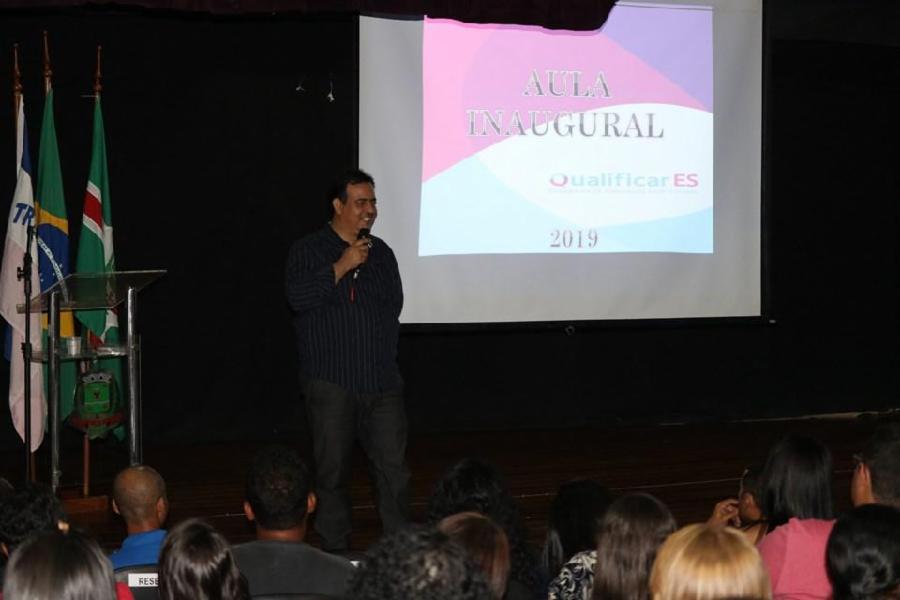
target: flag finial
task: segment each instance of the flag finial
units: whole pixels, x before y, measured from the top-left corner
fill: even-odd
[[[99,97],[102,90],[101,79],[102,76],[101,71],[101,60],[102,46],[98,44],[97,49],[97,56],[95,76],[94,87],[94,93],[96,97]]]
[[[18,42],[13,45],[13,92],[16,97],[20,96],[22,92],[21,73],[19,67],[18,46]]]
[[[45,94],[49,93],[52,86],[51,80],[52,78],[52,70],[50,64],[49,46],[48,37],[48,33],[45,29],[43,32],[43,70],[44,88]]]

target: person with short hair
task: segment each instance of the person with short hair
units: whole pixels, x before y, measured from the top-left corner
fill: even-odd
[[[165,482],[159,473],[151,467],[144,465],[134,465],[121,470],[116,476],[113,483],[113,510],[122,517],[125,522],[128,534],[119,549],[109,556],[115,569],[136,565],[156,564],[166,532],[162,527],[168,515],[169,507]]]
[[[246,481],[246,499],[243,506],[246,517],[255,524],[257,540],[233,547],[233,553],[239,568],[246,578],[252,595],[287,593],[325,594],[339,596],[345,593],[354,570],[352,564],[344,558],[323,552],[305,543],[308,520],[316,507],[316,498],[308,471],[296,451],[288,447],[273,445],[259,451],[252,462]]]
[[[69,527],[68,520],[58,499],[49,488],[35,484],[30,484],[21,489],[8,491],[0,504],[0,550],[7,558],[21,542],[36,534],[60,530],[68,531]]]
[[[224,537],[210,525],[201,519],[188,519],[175,526],[166,536],[159,558],[158,587],[161,600],[251,600],[246,581],[238,569],[228,543]]]
[[[825,548],[834,523],[832,497],[832,459],[828,448],[813,438],[789,435],[780,441],[770,450],[763,472],[763,512],[768,520],[769,531],[757,547],[767,568],[774,598],[828,598],[832,592],[825,568]]]
[[[295,242],[290,249],[286,269],[286,290],[298,344],[307,415],[312,434],[316,473],[316,492],[320,507],[314,526],[322,538],[323,549],[333,552],[348,550],[352,528],[348,483],[354,438],[358,439],[373,466],[378,511],[385,532],[407,524],[409,473],[406,461],[407,423],[403,395],[403,382],[396,359],[403,294],[398,264],[392,249],[381,239],[370,234],[378,213],[373,177],[356,168],[340,175],[331,194],[332,219],[327,225]]]
[[[900,598],[900,509],[891,506],[878,504],[863,504],[839,518],[833,529],[827,545],[827,570],[832,583],[834,600],[877,600],[891,598]]]
[[[857,461],[851,482],[851,496],[854,506],[872,503],[884,504],[900,507],[900,425],[896,424],[883,425],[876,429]]]
[[[495,600],[481,570],[470,560],[465,550],[453,542],[443,533],[434,529],[421,527],[410,527],[385,536],[371,547],[351,583],[349,597],[355,600]]]
[[[603,518],[598,535],[598,544],[592,585],[592,597],[597,600],[612,599],[645,600],[649,599],[649,581],[651,569],[659,548],[667,537],[677,529],[676,521],[666,505],[652,495],[645,493],[630,493],[619,498],[612,503]]]
[[[438,530],[446,534],[451,540],[465,549],[475,564],[481,568],[496,599],[499,600],[505,596],[510,568],[510,556],[509,543],[506,535],[500,527],[485,515],[475,512],[463,512],[443,518],[437,525]]]
[[[19,545],[10,557],[3,587],[3,600],[116,600],[117,596],[117,587],[110,562],[104,555],[97,543],[74,531],[67,533],[57,530],[49,530],[30,538]],[[124,588],[127,599],[132,595]]]
[[[718,600],[737,599],[768,600],[773,598],[767,572],[755,547],[737,530],[721,526],[706,524],[694,524],[683,528],[669,536],[660,548],[653,566],[650,578],[650,589],[653,600]]]

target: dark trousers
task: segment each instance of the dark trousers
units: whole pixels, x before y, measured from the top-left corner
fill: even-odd
[[[352,393],[333,383],[315,379],[307,382],[305,388],[307,414],[312,435],[316,467],[316,491],[318,498],[318,508],[314,518],[314,529],[321,535],[323,548],[332,551],[347,549],[351,530],[351,508],[348,487],[354,438],[358,439],[369,460],[370,471],[375,483],[378,510],[385,532],[392,531],[408,523],[408,499],[409,471],[405,459],[407,435],[407,424],[402,391],[367,394]]]

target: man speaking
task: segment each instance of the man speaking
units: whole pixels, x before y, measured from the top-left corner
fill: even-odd
[[[332,193],[333,220],[320,230],[295,242],[288,255],[285,290],[294,315],[308,419],[312,431],[316,468],[316,493],[320,502],[314,528],[323,538],[323,549],[334,552],[348,550],[351,527],[351,511],[348,483],[354,438],[358,439],[369,459],[376,486],[378,509],[385,532],[397,529],[408,521],[408,491],[409,473],[405,459],[407,425],[402,394],[403,383],[396,362],[400,310],[404,301],[397,261],[389,245],[369,233],[377,216],[374,179],[362,170],[347,171],[336,183]]]

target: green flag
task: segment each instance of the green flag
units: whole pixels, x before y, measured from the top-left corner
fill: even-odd
[[[46,94],[40,138],[36,197],[35,202],[38,208],[37,229],[38,257],[40,288],[42,293],[67,276],[70,271],[69,246],[69,227],[63,189],[62,177],[55,126],[53,92],[52,88]],[[71,413],[76,382],[76,364],[72,361],[63,361],[60,365],[60,417],[65,418]],[[71,311],[63,311],[60,316],[60,335],[64,337],[74,337],[74,324]],[[47,334],[47,317],[45,313],[42,317],[44,341]],[[47,375],[45,367],[45,387]]]
[[[115,271],[113,243],[113,232],[104,130],[100,98],[98,94],[95,101],[92,152],[89,175],[84,200],[81,232],[76,264],[77,273],[99,273]],[[89,341],[92,346],[101,344],[114,345],[119,341],[117,314],[111,310],[76,311],[76,317],[89,333]],[[122,386],[120,359],[106,359],[100,361],[101,368],[112,373],[121,393],[126,393]]]

